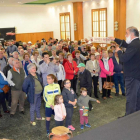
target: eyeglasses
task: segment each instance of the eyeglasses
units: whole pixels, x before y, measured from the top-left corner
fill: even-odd
[[[72,82],[66,82],[66,84],[70,84]]]
[[[86,49],[85,47],[84,49]]]

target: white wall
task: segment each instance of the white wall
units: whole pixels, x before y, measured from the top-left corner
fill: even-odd
[[[71,39],[74,40],[73,17],[73,7],[72,3],[67,5],[54,7],[50,6],[32,7],[27,6],[25,7],[0,7],[0,28],[12,27],[16,27],[16,33],[23,33],[40,32],[53,31],[54,33],[54,37],[60,39],[60,28],[59,13],[68,12],[70,12],[71,24]]]
[[[74,40],[74,30],[73,11],[73,3],[67,4],[64,5],[62,2],[63,6],[59,5],[51,6],[53,5],[43,6],[32,6],[10,7],[0,7],[0,28],[12,27],[16,27],[16,33],[23,33],[40,32],[53,31],[54,33],[54,37],[60,39],[60,28],[59,13],[68,12],[70,12],[71,26],[71,39]],[[115,0],[98,0],[91,1],[85,2],[83,4],[83,12],[84,32],[84,38],[87,38],[92,36],[91,16],[91,9],[106,8],[107,6],[107,16],[108,20],[107,22],[108,32],[108,36],[113,36],[114,34],[114,6],[113,1]]]
[[[140,0],[127,0],[126,7],[127,5],[126,10],[126,27],[135,26],[140,32]]]
[[[84,2],[83,5],[83,13],[84,29],[84,38],[87,38],[92,36],[92,28],[91,15],[91,11],[92,9],[107,8],[107,24],[108,36],[114,36],[114,0],[99,0],[101,1],[97,0],[99,1],[94,1]]]

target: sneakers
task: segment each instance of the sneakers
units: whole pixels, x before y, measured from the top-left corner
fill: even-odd
[[[32,126],[35,126],[36,124],[36,122],[30,122]]]
[[[119,93],[116,93],[115,96],[119,96]]]
[[[76,129],[71,125],[69,125],[68,128],[73,131]]]
[[[88,123],[84,125],[87,127],[90,128],[91,127]]]
[[[81,129],[84,129],[84,125],[81,125]]]
[[[45,118],[43,117],[41,118],[36,118],[36,120],[45,120]]]

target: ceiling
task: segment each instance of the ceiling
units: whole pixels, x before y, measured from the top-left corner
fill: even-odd
[[[37,0],[35,1],[34,1],[27,3],[24,4],[35,4],[42,5],[54,3],[64,1],[66,0]]]
[[[48,5],[57,5],[66,4],[72,2],[77,2],[92,1],[100,1],[98,0],[0,0],[0,6],[30,6],[28,5],[33,6],[38,6],[43,5],[41,6],[45,5],[43,6]]]

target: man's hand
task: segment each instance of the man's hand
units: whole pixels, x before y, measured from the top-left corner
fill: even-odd
[[[113,37],[107,37],[112,41],[114,41],[116,39]]]

